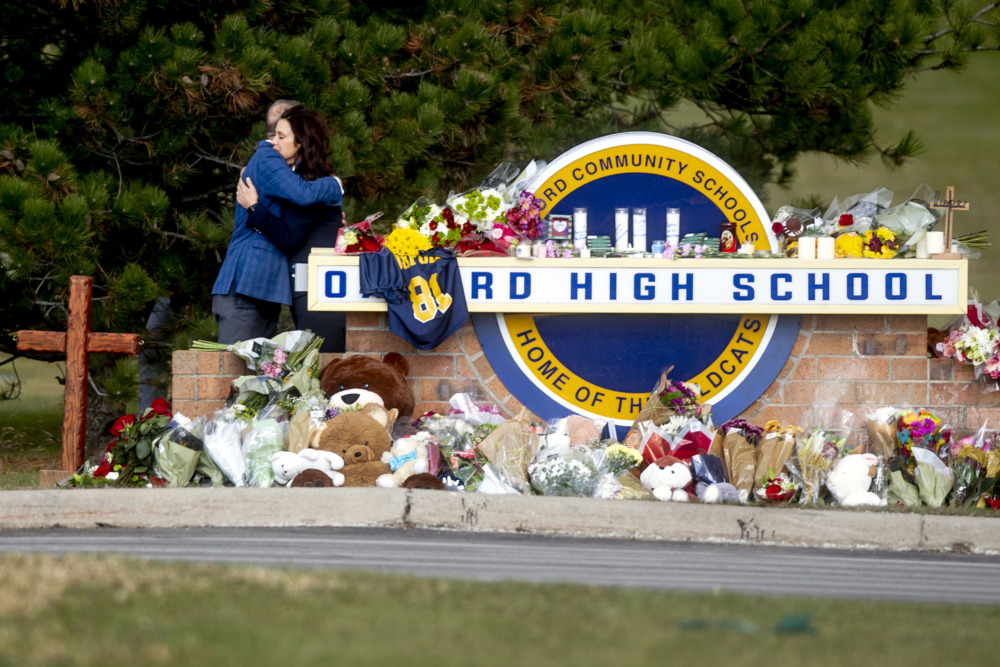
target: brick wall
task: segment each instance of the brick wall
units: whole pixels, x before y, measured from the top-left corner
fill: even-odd
[[[471,322],[433,350],[421,351],[389,332],[387,313],[347,313],[347,354],[367,354],[380,359],[387,352],[394,351],[405,355],[410,364],[409,379],[414,389],[416,401],[415,414],[432,411],[447,412],[449,398],[456,393],[468,393],[497,406],[509,416],[516,414],[523,406],[500,382],[483,352]],[[172,401],[174,409],[190,417],[210,414],[223,405],[229,394],[231,381],[245,372],[245,363],[234,354],[227,352],[176,351],[173,355],[173,384]],[[321,356],[321,364],[346,355],[326,354]]]
[[[974,380],[972,369],[949,360],[926,358],[926,317],[901,315],[806,315],[791,354],[773,384],[741,415],[759,425],[770,419],[807,426],[828,424],[847,413],[855,416],[853,428],[862,429],[864,414],[884,405],[930,409],[961,432],[977,430],[986,419],[993,428],[1000,426],[1000,393],[985,391],[984,385]],[[499,381],[481,348],[471,323],[433,350],[421,352],[389,332],[386,313],[348,313],[348,354],[368,354],[378,357],[391,350],[404,354],[411,364],[410,378],[417,399],[415,414],[446,410],[448,400],[454,393],[466,392],[499,406],[509,417],[524,407]],[[222,406],[229,393],[230,381],[245,371],[243,362],[231,353],[179,351],[173,355],[173,408],[190,417],[207,414]],[[324,362],[341,355],[324,355]]]

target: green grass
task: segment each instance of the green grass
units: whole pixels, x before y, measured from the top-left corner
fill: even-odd
[[[172,664],[288,664],[581,665],[724,664],[793,665],[870,664],[884,667],[937,664],[992,665],[996,657],[990,634],[1000,621],[1000,607],[845,601],[728,594],[689,594],[581,586],[464,582],[457,579],[476,563],[456,564],[454,581],[377,574],[152,563],[111,557],[60,557],[32,555],[0,558],[0,664],[34,665]],[[781,621],[793,621],[795,632],[778,632]]]
[[[21,393],[17,398],[0,402],[0,489],[23,488],[38,488],[39,469],[56,467],[61,450],[61,432],[64,396],[63,387],[56,378],[64,373],[64,365],[56,363],[51,364],[27,359],[20,359],[15,362],[16,377],[9,364],[0,368],[0,384],[6,386],[17,377],[21,386]]]

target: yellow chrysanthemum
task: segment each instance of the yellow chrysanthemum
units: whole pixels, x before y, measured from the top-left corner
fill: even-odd
[[[421,250],[427,250],[431,248],[431,242],[417,230],[403,227],[397,227],[384,239],[384,246],[390,250],[394,255],[401,257],[414,257],[418,255]]]
[[[863,240],[861,236],[854,232],[850,232],[837,237],[835,244],[835,253],[836,257],[847,258],[859,258],[863,257]]]

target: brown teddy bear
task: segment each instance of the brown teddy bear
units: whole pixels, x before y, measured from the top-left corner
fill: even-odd
[[[401,417],[408,419],[412,417],[415,404],[414,392],[406,377],[410,369],[408,361],[398,353],[390,352],[380,361],[370,356],[354,355],[328,363],[320,373],[320,386],[327,395],[331,396],[330,407],[341,410],[357,405],[373,403],[382,405],[388,410],[396,409]]]
[[[375,486],[377,477],[391,472],[389,464],[381,462],[382,454],[388,452],[392,444],[391,432],[398,413],[395,408],[387,411],[379,405],[368,404],[357,410],[343,412],[326,422],[326,427],[319,436],[317,448],[335,453],[343,458],[344,464],[340,472],[345,478],[344,486]]]

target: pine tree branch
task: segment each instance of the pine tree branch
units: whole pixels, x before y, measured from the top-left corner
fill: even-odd
[[[210,154],[199,147],[195,145],[194,150],[198,157],[192,165],[196,164],[202,159],[229,167],[233,169],[240,170],[246,166],[245,164],[236,163],[220,157]]]

